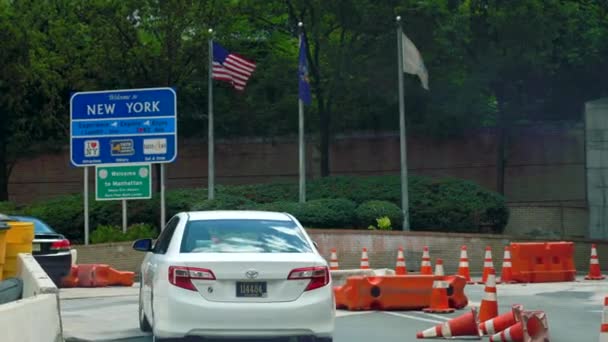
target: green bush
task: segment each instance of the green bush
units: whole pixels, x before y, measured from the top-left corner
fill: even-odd
[[[353,226],[354,212],[356,208],[356,204],[350,200],[344,199],[319,199],[305,202],[301,204],[294,202],[279,202],[249,205],[240,207],[240,209],[285,212],[290,214],[297,218],[304,226],[312,228],[347,228]]]
[[[151,225],[143,223],[139,223],[131,225],[127,228],[126,239],[129,241],[133,241],[138,239],[149,238],[153,239],[157,238],[158,234],[155,227]]]
[[[93,231],[90,236],[91,243],[96,244],[101,243],[118,242],[123,241],[127,241],[127,237],[118,226],[108,225],[101,225],[96,227]]]
[[[390,202],[384,201],[373,200],[362,203],[356,210],[356,217],[358,226],[362,227],[366,227],[377,223],[377,219],[383,217],[388,217],[391,223],[394,228],[401,228],[403,220],[403,215],[401,209],[395,204]]]
[[[127,232],[123,233],[120,227],[113,225],[99,225],[91,234],[90,239],[92,244],[104,243],[128,241],[133,241],[142,238],[156,238],[158,234],[153,226],[147,224],[139,223],[127,227]]]
[[[231,195],[221,194],[223,195],[218,194],[215,199],[211,200],[206,200],[200,201],[191,205],[190,210],[195,211],[220,210],[235,210],[241,207],[253,204],[254,203],[246,198]]]
[[[385,216],[376,219],[377,225],[377,227],[372,225],[370,225],[368,229],[371,230],[378,230],[376,229],[383,230],[392,230],[392,226],[391,221],[387,216]]]
[[[504,199],[501,195],[491,192],[472,182],[463,180],[447,178],[438,180],[426,179],[410,192],[410,215],[411,226],[417,230],[424,230],[458,232],[487,232],[501,233],[508,222],[509,213]]]
[[[84,228],[83,195],[68,195],[54,198],[49,200],[36,202],[23,209],[22,214],[38,218],[45,222],[57,231],[63,234],[74,243],[78,243],[83,241]],[[96,225],[90,224],[93,228]]]
[[[226,186],[217,187],[218,194],[234,196],[239,197],[243,197],[255,203],[293,202],[298,200],[298,183],[280,182],[282,183],[271,183],[248,185]]]
[[[307,188],[308,203],[297,204],[298,188],[297,183],[279,183],[227,186],[218,186],[216,199],[208,201],[206,189],[181,189],[166,191],[167,220],[178,212],[191,210],[248,209],[278,211],[291,213],[308,227],[325,228],[342,228],[355,227],[364,229],[370,225],[375,225],[378,218],[385,216],[389,218],[394,229],[398,229],[402,226],[400,187],[399,175],[362,177],[343,176],[327,177],[309,181]],[[502,232],[508,221],[509,213],[502,196],[487,190],[472,182],[456,179],[434,179],[412,175],[409,179],[410,219],[412,230],[463,232]],[[20,210],[9,203],[1,202],[0,209],[40,218],[75,243],[83,242],[84,220],[82,195],[68,195],[34,203]],[[129,221],[145,223],[158,231],[160,215],[160,197],[156,193],[151,200],[128,201]],[[121,224],[121,201],[104,201],[98,202],[90,198],[90,227]]]
[[[0,214],[10,215],[14,215],[15,214],[17,209],[15,205],[12,202],[0,201]]]

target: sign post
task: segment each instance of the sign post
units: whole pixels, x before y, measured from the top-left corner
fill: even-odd
[[[84,167],[114,164],[157,163],[163,164],[173,162],[177,156],[177,104],[175,91],[170,88],[139,89],[81,92],[73,94],[70,100],[70,158],[73,166]],[[85,244],[89,243],[88,210],[88,178],[85,170],[84,202],[85,206]],[[107,199],[129,199],[120,197]],[[96,180],[99,175],[96,167]],[[160,200],[164,207],[164,198]],[[162,207],[160,213],[165,213]],[[164,197],[163,190],[160,196]]]

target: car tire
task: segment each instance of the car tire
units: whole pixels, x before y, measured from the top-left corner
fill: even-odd
[[[139,317],[139,326],[141,331],[144,332],[152,332],[152,328],[147,318],[143,309],[142,296],[142,291],[141,286],[140,284],[139,305],[138,315]]]

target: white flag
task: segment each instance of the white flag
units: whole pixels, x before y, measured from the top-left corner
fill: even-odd
[[[402,36],[403,45],[403,69],[406,73],[418,75],[421,81],[422,85],[424,89],[428,90],[428,73],[421,56],[418,50],[411,40],[404,34]]]

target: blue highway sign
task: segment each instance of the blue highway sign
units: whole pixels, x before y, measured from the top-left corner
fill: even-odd
[[[150,88],[146,89],[118,90],[75,93],[71,98],[70,104],[71,118],[71,163],[76,166],[89,166],[109,164],[139,163],[143,162],[156,163],[172,163],[177,155],[177,113],[176,92],[170,88]]]

